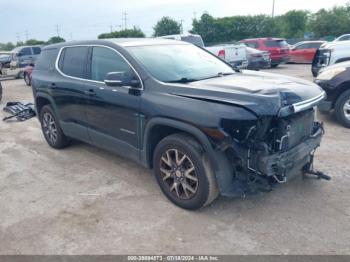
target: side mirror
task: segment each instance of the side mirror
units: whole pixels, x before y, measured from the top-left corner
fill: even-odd
[[[128,74],[124,72],[111,72],[107,74],[105,79],[104,81],[107,86],[115,87],[122,86],[127,86],[136,88],[140,87],[140,81],[131,77],[130,74]]]

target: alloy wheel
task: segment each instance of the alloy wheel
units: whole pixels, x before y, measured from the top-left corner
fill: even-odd
[[[350,99],[348,99],[345,103],[343,108],[344,112],[344,116],[349,120],[350,120]]]
[[[55,122],[54,119],[51,114],[46,112],[43,116],[43,121],[42,126],[43,124],[43,130],[45,135],[49,141],[53,144],[55,144],[57,141],[58,136],[57,135],[57,127]]]
[[[196,173],[196,169],[194,165],[189,156],[177,149],[170,149],[163,153],[160,162],[160,175],[162,176],[162,180],[167,186],[169,191],[175,196],[180,199],[188,200],[194,197],[197,192],[198,186],[198,178]]]

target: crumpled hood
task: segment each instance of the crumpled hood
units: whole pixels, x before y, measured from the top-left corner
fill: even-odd
[[[176,94],[187,97],[233,104],[244,107],[252,111],[257,115],[278,115],[281,108],[305,101],[321,96],[324,92],[319,86],[311,82],[296,78],[275,74],[245,70],[243,72],[227,76],[198,81],[187,84],[187,87],[194,87],[184,89],[183,92],[176,92]]]

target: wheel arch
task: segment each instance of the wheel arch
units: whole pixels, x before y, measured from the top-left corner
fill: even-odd
[[[35,102],[36,110],[38,115],[39,115],[42,108],[46,105],[51,105],[54,111],[55,111],[55,105],[51,97],[45,94],[41,93],[37,94],[36,93]]]
[[[334,98],[332,102],[332,107],[333,109],[340,95],[347,91],[348,90],[350,90],[350,81],[346,81],[338,85],[336,92],[334,96]]]
[[[158,143],[165,137],[175,133],[185,133],[192,136],[202,145],[204,150],[209,157],[210,163],[215,171],[219,167],[215,158],[215,153],[213,148],[208,138],[202,131],[195,127],[189,124],[179,121],[171,119],[163,118],[153,118],[147,123],[144,134],[142,155],[141,156],[141,160],[147,168],[152,168],[153,162],[152,164],[154,150]]]

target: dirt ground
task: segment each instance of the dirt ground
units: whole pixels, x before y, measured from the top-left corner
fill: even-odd
[[[318,115],[325,123],[326,133],[322,146],[316,153],[316,168],[332,176],[332,180],[328,182],[298,177],[294,180],[280,186],[270,193],[239,199],[219,198],[211,206],[196,212],[185,211],[171,204],[161,193],[150,171],[118,156],[83,143],[76,142],[69,148],[59,151],[51,149],[44,141],[37,118],[24,122],[0,123],[0,254],[188,254],[350,254],[350,167],[349,162],[350,130],[344,128],[334,121],[332,117]],[[3,80],[4,96],[0,109],[9,101],[32,101],[31,87],[26,87],[23,80]],[[269,72],[284,74],[311,79],[310,65],[285,65]],[[0,119],[6,115],[0,110]]]

